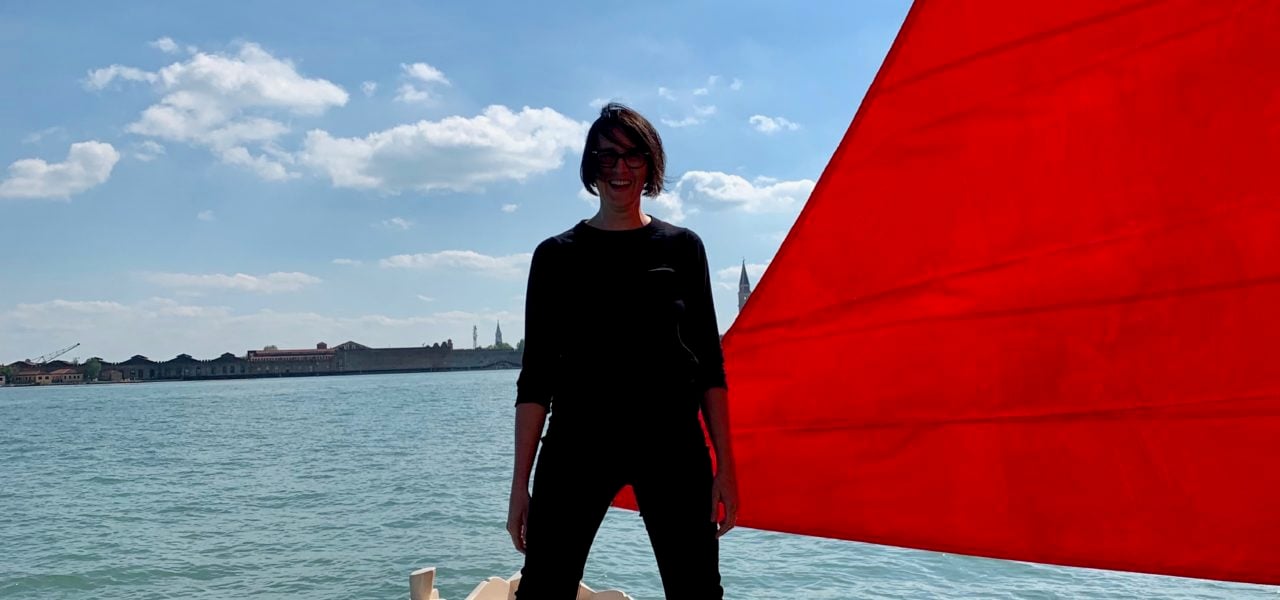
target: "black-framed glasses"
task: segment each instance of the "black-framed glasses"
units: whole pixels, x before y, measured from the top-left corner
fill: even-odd
[[[625,153],[619,153],[611,151],[592,151],[600,167],[607,168],[613,168],[621,157],[627,167],[634,168],[639,168],[647,164],[647,157],[649,153],[645,152],[629,151]]]

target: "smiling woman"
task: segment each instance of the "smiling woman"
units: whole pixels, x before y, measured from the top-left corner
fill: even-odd
[[[624,216],[638,214],[640,194],[655,197],[663,191],[666,162],[665,153],[660,136],[650,123],[638,113],[619,104],[606,104],[599,117],[588,131],[580,169],[580,177],[587,192],[602,197],[601,209],[617,212]]]
[[[700,238],[691,231],[656,219],[641,211],[641,196],[655,197],[661,192],[666,161],[661,139],[647,119],[623,105],[609,103],[589,130],[580,170],[584,187],[600,197],[598,213],[539,245],[533,256],[526,299],[526,343],[516,403],[515,460],[507,529],[526,559],[517,598],[571,598],[578,584],[592,541],[611,501],[624,486],[631,485],[654,550],[667,597],[721,598],[717,538],[733,526],[738,508],[734,464],[729,444],[725,377],[705,252]],[[531,496],[528,480],[548,411],[554,415],[542,444]],[[714,443],[718,466],[714,477],[699,415]],[[608,354],[598,351],[599,332],[607,330],[615,343]],[[725,514],[717,529],[721,503]]]

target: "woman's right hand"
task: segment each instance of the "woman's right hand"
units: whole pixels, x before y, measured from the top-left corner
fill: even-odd
[[[530,501],[529,485],[530,477],[547,413],[547,407],[535,402],[517,403],[515,425],[515,451],[507,528],[516,549],[522,553],[526,551],[525,535]]]
[[[510,497],[507,525],[507,530],[511,536],[515,548],[523,554],[526,550],[525,539],[525,528],[527,521],[530,496],[526,486],[513,486]]]

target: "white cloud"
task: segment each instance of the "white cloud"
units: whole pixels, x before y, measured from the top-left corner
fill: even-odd
[[[676,224],[683,222],[686,217],[680,197],[676,194],[669,192],[664,192],[648,201],[658,205],[661,217],[669,222]]]
[[[178,52],[179,47],[174,40],[166,36],[153,41],[147,44],[166,53],[173,54]]]
[[[137,81],[153,83],[158,80],[158,74],[144,71],[136,68],[114,64],[110,66],[90,71],[85,82],[86,87],[97,90],[103,89],[117,78],[130,81]]]
[[[693,95],[698,96],[702,96],[709,95],[712,88],[716,87],[721,77],[717,75],[712,75],[707,78],[707,81],[705,87],[698,88],[693,91]]]
[[[425,63],[420,62],[411,64],[401,64],[403,75],[408,78],[427,85],[439,85],[450,86],[450,82],[441,71]],[[395,100],[406,103],[422,103],[432,100],[433,96],[427,91],[419,88],[411,82],[400,85]]]
[[[498,277],[517,277],[523,274],[532,257],[532,253],[523,253],[505,256],[490,256],[467,250],[446,250],[441,252],[398,255],[380,260],[380,266],[384,268],[429,269],[452,269],[468,271]]]
[[[435,300],[434,298],[419,294],[418,293],[417,298],[425,302],[434,302]]]
[[[591,101],[587,104],[593,108],[601,108],[610,102],[609,100],[602,98],[596,98]]]
[[[743,86],[743,82],[738,78],[734,78],[730,84],[729,89],[733,91],[737,91],[741,90]]]
[[[159,317],[174,317],[206,320],[211,319],[223,319],[229,317],[232,313],[228,307],[214,306],[184,305],[170,299],[162,298],[153,298],[141,305],[141,309],[146,310]]]
[[[13,162],[8,168],[8,177],[0,183],[0,197],[23,198],[60,198],[64,199],[106,182],[119,158],[119,154],[111,144],[95,141],[87,141],[71,144],[66,161],[51,164],[41,159],[23,159]]]
[[[677,222],[689,214],[696,214],[702,209],[737,209],[752,213],[785,212],[797,212],[812,192],[815,182],[811,180],[780,181],[762,176],[750,181],[740,176],[720,172],[688,171],[667,191],[655,200],[673,222]]]
[[[249,145],[267,145],[290,130],[276,118],[278,113],[293,116],[317,116],[333,107],[345,105],[349,97],[342,88],[326,80],[301,76],[290,61],[278,59],[256,44],[243,43],[234,55],[198,52],[186,60],[173,63],[154,73],[117,65],[90,72],[89,87],[101,89],[117,78],[149,82],[161,96],[159,102],[145,109],[138,120],[126,126],[131,133],[206,147],[225,162],[247,168],[262,177],[275,180],[297,177],[288,171],[280,153],[259,147],[260,152],[273,155],[273,159],[250,151]]]
[[[430,84],[441,84],[447,86],[451,84],[441,71],[425,63],[420,62],[411,64],[400,64],[405,75],[411,78]]]
[[[701,124],[718,112],[717,107],[713,104],[700,105],[697,100],[709,96],[719,80],[719,75],[712,75],[707,78],[706,85],[692,90],[685,101],[681,101],[679,96],[669,88],[659,86],[658,91],[659,96],[678,105],[683,118],[677,118],[666,116],[661,117],[660,121],[668,127],[679,128],[688,127]]]
[[[211,222],[215,220],[215,216],[213,210],[204,210],[197,213],[197,218],[202,221]]]
[[[813,190],[815,182],[807,179],[788,181],[781,181],[760,176],[751,182],[740,176],[718,172],[688,171],[679,180],[678,188],[682,200],[687,203],[707,207],[724,206],[738,208],[752,213],[798,211]]]
[[[501,208],[502,212],[507,213],[512,213],[518,210],[519,206],[518,204],[504,204]]]
[[[65,129],[60,126],[52,126],[36,132],[31,133],[23,137],[22,143],[27,144],[31,144],[39,142],[47,137],[65,134]]]
[[[181,94],[185,97],[172,99],[170,103],[184,109],[189,107],[196,110],[239,109],[259,107],[281,109],[297,115],[320,115],[332,107],[345,105],[349,97],[342,88],[324,79],[308,79],[299,74],[291,61],[277,59],[256,44],[244,43],[235,56],[201,53],[182,63],[174,63],[158,72],[163,90]],[[193,103],[184,102],[188,97]]]
[[[189,289],[212,289],[266,293],[294,292],[319,283],[322,279],[300,272],[276,272],[261,276],[256,276],[239,273],[233,275],[221,274],[153,273],[145,274],[144,278],[151,283],[165,287]]]
[[[133,156],[137,159],[144,162],[149,162],[161,156],[166,154],[166,148],[162,145],[151,140],[144,140],[134,146],[135,150]]]
[[[431,94],[425,91],[420,90],[411,84],[406,84],[401,85],[398,89],[394,100],[404,103],[421,103],[426,102],[432,99]]]
[[[59,312],[92,315],[107,315],[127,311],[126,305],[111,301],[72,301],[57,299],[45,303],[25,304],[18,304],[15,311],[11,312],[10,316],[25,317],[34,317],[46,315],[50,313]]]
[[[678,120],[667,117],[663,117],[659,120],[664,124],[670,127],[677,128],[687,127],[704,123],[706,118],[716,114],[718,108],[714,105],[708,105],[704,106],[692,104],[691,109],[694,114],[686,116]]]
[[[211,131],[195,132],[190,141],[202,142],[217,150],[238,147],[246,143],[263,144],[268,143],[289,131],[288,127],[281,123],[271,119],[254,117],[242,119],[225,125]]]
[[[502,180],[523,181],[530,176],[560,168],[566,154],[580,149],[588,124],[570,119],[549,108],[535,109],[525,107],[519,113],[495,104],[473,118],[455,116],[436,121],[420,121],[369,134],[362,138],[337,138],[322,130],[309,131],[299,156],[300,162],[327,174],[335,187],[381,190],[395,194],[408,189],[423,191],[440,190],[473,191],[487,183]]]
[[[361,89],[366,97],[372,97],[375,93],[377,89],[378,85],[375,81],[364,81],[361,85]]]
[[[249,169],[265,180],[274,181],[281,181],[300,177],[298,173],[289,171],[283,163],[272,160],[264,155],[253,155],[243,146],[230,147],[218,152],[221,159],[227,164],[239,166]]]
[[[413,222],[397,216],[390,219],[384,220],[380,222],[380,226],[389,229],[395,229],[403,231],[412,228]]]
[[[664,117],[660,119],[661,122],[670,127],[679,128],[700,124],[702,121],[694,117],[690,116],[679,120],[675,120]]]
[[[762,115],[753,115],[748,120],[749,124],[758,131],[767,134],[772,134],[781,131],[794,131],[799,129],[799,125],[782,117],[770,117]]]
[[[342,258],[337,258],[332,260],[332,264],[338,265],[349,266],[358,266],[362,264],[362,261],[352,259]]]

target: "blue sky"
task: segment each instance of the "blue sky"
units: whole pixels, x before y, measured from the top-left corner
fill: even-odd
[[[768,264],[844,132],[908,10],[908,2],[563,3],[289,2],[257,3],[8,3],[0,8],[0,191],[0,362],[10,362],[81,342],[73,356],[121,360],[138,353],[161,361],[184,351],[203,359],[273,344],[288,348],[354,340],[374,346],[410,346],[450,339],[468,348],[473,324],[489,344],[498,319],[508,342],[520,340],[528,255],[537,243],[595,212],[576,175],[583,134],[602,100],[625,101],[656,122],[668,150],[669,193],[647,203],[646,212],[697,230],[707,245],[721,329],[727,330],[736,314],[736,275],[744,258],[755,280]]]

